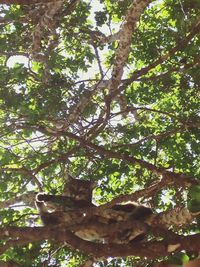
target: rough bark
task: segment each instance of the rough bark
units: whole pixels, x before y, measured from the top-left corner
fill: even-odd
[[[102,257],[124,257],[132,255],[142,257],[146,257],[150,259],[155,258],[162,256],[166,256],[172,254],[168,250],[169,246],[173,246],[177,248],[172,252],[178,252],[184,250],[197,252],[200,248],[200,233],[192,236],[178,236],[175,238],[170,240],[156,241],[138,244],[137,245],[131,244],[121,244],[123,245],[113,244],[110,245],[106,244],[101,244],[85,241],[77,237],[72,233],[64,228],[40,227],[8,227],[6,228],[0,228],[0,239],[8,239],[9,237],[10,246],[17,245],[21,245],[26,244],[30,242],[42,241],[47,239],[49,240],[67,244],[67,245],[73,249],[77,249],[88,255],[93,255],[99,258]],[[0,252],[1,254],[10,247],[5,245],[1,247]]]

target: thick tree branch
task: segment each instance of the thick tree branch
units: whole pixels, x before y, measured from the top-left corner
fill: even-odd
[[[146,257],[150,259],[162,256],[166,256],[170,254],[175,251],[177,252],[183,250],[197,252],[200,248],[200,233],[192,236],[185,236],[175,237],[174,239],[168,240],[148,242],[144,243],[128,244],[119,245],[115,244],[110,245],[108,244],[98,244],[83,240],[77,237],[69,231],[65,229],[46,227],[24,227],[20,228],[16,227],[9,227],[5,228],[0,228],[0,239],[14,239],[18,238],[20,244],[24,240],[28,241],[29,239],[33,242],[42,241],[46,239],[66,244],[73,249],[77,249],[84,253],[88,255],[93,255],[96,257],[124,257],[133,255],[134,256]],[[174,248],[174,251],[170,251],[171,248]]]
[[[140,17],[144,10],[147,6],[152,0],[145,0],[137,1],[139,0],[134,0],[131,6],[128,11],[123,24],[122,25],[119,34],[119,45],[115,53],[115,58],[111,75],[111,79],[109,85],[109,89],[110,93],[117,90],[122,78],[124,66],[127,64],[127,61],[129,54],[132,39],[132,35],[140,18]]]

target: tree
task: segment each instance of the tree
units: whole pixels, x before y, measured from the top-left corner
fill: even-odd
[[[1,192],[0,213],[1,219],[0,238],[1,266],[156,266],[170,260],[179,264],[183,261],[188,261],[196,258],[200,249],[200,235],[198,231],[200,220],[199,151],[200,122],[199,113],[199,69],[200,30],[199,11],[200,4],[198,0],[139,0],[128,0],[120,1],[104,0],[38,1],[34,0],[24,1],[10,0],[1,2],[0,77],[1,135],[0,148]],[[139,214],[135,210],[134,202],[141,203]]]

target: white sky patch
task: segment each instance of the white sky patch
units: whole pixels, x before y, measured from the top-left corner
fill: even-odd
[[[172,205],[175,206],[175,202],[172,200],[172,196],[170,195],[168,190],[163,190],[161,198],[164,204],[168,204],[170,201]]]
[[[158,0],[154,2],[149,4],[149,8],[150,7],[160,4],[164,3],[164,0]]]
[[[28,68],[28,64],[29,60],[27,57],[23,56],[19,55],[21,56],[15,55],[17,56],[13,56],[9,58],[7,62],[7,66],[10,68],[13,68],[16,63],[23,64],[24,64],[24,66]]]
[[[92,0],[87,0],[84,2],[90,3],[91,7],[90,14],[88,17],[88,20],[93,22],[94,24],[93,26],[97,28],[104,34],[107,36],[111,34],[111,30],[113,34],[114,33],[119,31],[121,23],[113,23],[112,21],[112,29],[109,28],[108,25],[102,25],[102,27],[97,26],[95,20],[95,12],[104,11],[104,9],[105,5],[100,3],[100,2],[95,0],[91,1]],[[82,80],[83,79],[91,79],[95,77],[95,74],[99,74],[100,70],[96,60],[91,67],[86,71],[88,72],[82,71],[78,71],[78,73]],[[105,54],[108,53],[108,49],[105,46],[103,50],[98,50],[100,61],[105,58]],[[103,62],[101,62],[101,65],[105,74],[106,72],[106,76],[109,80],[111,73],[111,69],[109,70],[107,70],[103,64]]]
[[[100,1],[93,0],[95,1],[91,1],[91,13],[89,17],[88,16],[89,20],[94,21],[94,22],[96,26],[95,19],[95,12],[104,11],[104,9],[105,5],[100,3],[98,2]],[[108,25],[103,25],[100,27],[99,28],[103,34],[104,33],[106,35],[110,35],[112,30],[112,33],[114,33],[118,31],[119,31],[121,23],[118,23],[112,22],[112,26],[111,24],[112,29],[109,28]]]

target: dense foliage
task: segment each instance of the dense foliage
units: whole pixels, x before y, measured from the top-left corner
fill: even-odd
[[[163,238],[150,235],[144,250],[124,249],[124,245],[94,244],[94,251],[88,249],[88,242],[78,243],[60,242],[48,232],[43,240],[36,238],[37,232],[25,232],[31,229],[41,231],[41,222],[33,201],[37,192],[45,192],[49,194],[62,195],[69,175],[78,179],[96,182],[96,186],[93,192],[93,203],[100,205],[113,202],[136,201],[151,207],[155,213],[188,207],[191,212],[200,212],[200,189],[198,182],[200,175],[200,119],[199,115],[200,69],[200,2],[196,0],[179,0],[139,1],[90,0],[53,1],[45,4],[36,1],[20,1],[0,1],[0,119],[1,125],[0,154],[0,194],[1,242],[0,249],[2,261],[19,266],[155,266],[160,261],[168,260],[173,253],[178,261],[195,258],[200,248],[198,229],[200,222],[198,217],[188,224],[172,230],[178,234],[167,241]],[[95,250],[104,251],[109,248],[111,252],[104,257],[95,254]],[[178,243],[182,245],[169,251],[169,245]],[[17,231],[23,228],[23,232],[13,232]],[[183,236],[187,239],[177,239]]]

